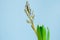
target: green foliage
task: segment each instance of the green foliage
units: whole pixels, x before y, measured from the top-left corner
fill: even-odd
[[[37,34],[38,40],[49,40],[49,28],[47,33],[47,31],[45,27],[44,26],[44,25],[41,26],[37,25]]]
[[[50,40],[50,32],[48,28],[47,27],[48,32],[47,33],[47,40]]]

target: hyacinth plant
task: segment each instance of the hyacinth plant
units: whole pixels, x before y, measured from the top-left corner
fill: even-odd
[[[29,19],[28,21],[27,19],[27,24],[28,22],[31,26],[36,35],[38,40],[50,40],[50,33],[49,29],[44,27],[44,25],[39,26],[41,25],[37,25],[37,28],[35,28],[34,22],[34,18],[35,16],[33,12],[31,11],[30,4],[29,5],[28,1],[26,1],[25,9],[24,10],[26,14]]]

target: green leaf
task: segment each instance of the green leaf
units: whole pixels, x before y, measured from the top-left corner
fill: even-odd
[[[41,26],[37,25],[37,34],[38,40],[42,40],[40,29],[40,27]]]
[[[46,40],[46,27],[45,29],[44,25],[42,25],[42,36],[43,34],[42,40]]]
[[[48,28],[47,27],[48,32],[47,30],[47,40],[50,40],[50,32]]]
[[[38,40],[46,40],[46,30],[44,26],[43,25],[41,26],[37,25],[37,32]]]

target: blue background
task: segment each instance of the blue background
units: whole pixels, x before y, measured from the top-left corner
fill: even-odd
[[[27,18],[28,19],[24,11],[26,0],[0,0],[0,40],[37,40],[37,38],[31,27],[28,23],[26,23]],[[29,1],[32,11],[34,11],[35,17],[35,21],[34,19],[35,26],[38,24],[42,25],[42,24],[46,26],[44,27],[49,27],[50,31],[50,40],[60,40],[60,0],[29,0]]]

